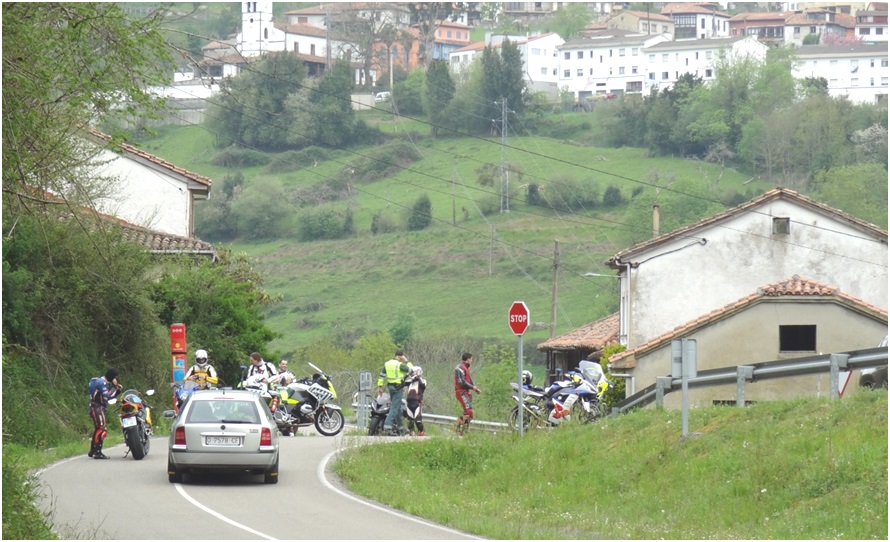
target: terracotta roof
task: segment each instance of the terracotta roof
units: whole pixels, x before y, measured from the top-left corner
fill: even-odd
[[[529,42],[547,37],[554,35],[556,35],[556,33],[552,32],[547,32],[545,33],[539,34],[537,35],[529,36],[526,41]]]
[[[674,239],[693,235],[699,231],[742,213],[751,211],[769,201],[777,199],[784,199],[793,201],[803,206],[820,212],[875,237],[882,238],[883,242],[887,242],[888,232],[871,223],[866,222],[827,205],[823,204],[787,188],[778,187],[738,206],[685,227],[680,228],[669,233],[637,244],[618,253],[605,263],[615,269],[622,265],[621,260],[640,252]]]
[[[126,143],[121,143],[117,145],[123,150],[130,154],[149,161],[164,168],[175,174],[197,183],[206,187],[207,192],[212,184],[212,180],[196,173],[191,172],[183,168],[176,166],[169,162]],[[111,142],[111,136],[97,131],[93,129],[87,129],[91,135],[107,142]]]
[[[486,45],[484,42],[475,42],[468,45],[458,49],[449,52],[452,53],[456,53],[474,51],[478,51],[484,49]]]
[[[784,21],[796,12],[788,11],[786,12],[748,12],[736,14],[730,18],[730,22],[756,22],[780,20],[784,23]]]
[[[617,344],[619,329],[619,313],[612,314],[542,343],[537,346],[537,350],[549,350],[600,349],[608,345]]]
[[[788,26],[815,26],[834,25],[846,28],[855,28],[855,17],[841,13],[836,13],[825,10],[810,10],[802,13],[796,13],[788,17],[785,24]],[[816,19],[808,18],[807,14],[813,13],[833,13],[834,17],[834,21],[823,19]]]
[[[674,22],[672,18],[655,12],[646,12],[631,10],[622,10],[615,13],[606,21],[614,19],[623,14],[629,14],[644,20],[648,20],[660,22]]]
[[[284,23],[275,23],[273,26],[278,29],[283,31],[288,34],[309,36],[316,37],[326,37],[327,33],[325,29],[319,28],[315,26],[303,23],[294,23],[290,24]]]
[[[219,41],[212,41],[206,45],[202,47],[202,50],[219,49],[233,48],[236,46],[231,43]]]
[[[718,11],[716,11],[717,5],[712,3],[702,2],[696,3],[667,3],[661,10],[661,14],[712,14],[729,18],[729,15]]]
[[[813,302],[830,302],[844,305],[851,309],[887,322],[888,318],[888,311],[841,292],[839,288],[795,275],[789,279],[769,284],[760,288],[756,292],[724,306],[675,328],[636,347],[614,355],[610,359],[613,369],[634,369],[637,356],[647,353],[662,346],[672,340],[707,326],[717,321],[744,310],[756,304],[767,302],[772,298],[787,297],[794,297]]]

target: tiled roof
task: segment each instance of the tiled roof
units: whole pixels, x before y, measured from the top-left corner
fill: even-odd
[[[126,143],[121,142],[118,146],[123,150],[130,154],[146,160],[152,163],[160,166],[175,174],[205,186],[208,191],[212,184],[212,180],[208,178],[175,165],[169,162]],[[107,142],[111,142],[111,136],[97,131],[93,129],[87,129],[91,135]]]
[[[288,34],[310,36],[323,38],[327,36],[326,30],[309,24],[301,23],[285,24],[287,23],[275,23],[274,26],[278,29],[283,31]]]
[[[868,314],[885,322],[889,319],[887,311],[841,292],[838,288],[796,275],[788,279],[760,287],[756,292],[677,327],[634,348],[614,355],[609,359],[614,369],[629,369],[634,367],[637,356],[647,353],[662,346],[672,340],[707,326],[714,322],[725,318],[771,298],[786,297],[797,297],[814,302],[831,302],[844,305],[851,309]]]
[[[855,17],[841,13],[834,13],[834,17],[834,21],[823,19],[816,19],[808,18],[807,13],[833,13],[826,10],[812,10],[802,13],[796,13],[788,17],[785,24],[788,26],[811,26],[834,25],[840,26],[846,28],[855,28]]]
[[[458,49],[451,51],[451,53],[456,53],[474,51],[478,51],[484,49],[486,45],[484,42],[475,42],[468,45]]]
[[[753,23],[767,21],[782,21],[782,24],[789,17],[795,13],[791,11],[785,12],[748,12],[736,14],[730,18],[730,23],[739,22],[748,22]]]
[[[727,219],[749,211],[769,201],[777,199],[786,199],[845,223],[863,232],[887,241],[888,232],[875,225],[864,221],[824,204],[820,203],[792,190],[780,187],[769,191],[743,204],[658,237],[639,243],[616,254],[605,263],[615,269],[620,268],[621,260],[638,253],[671,240],[691,235],[703,229],[714,225]]]
[[[648,13],[640,11],[628,10],[622,10],[612,14],[614,15],[607,20],[611,20],[616,18],[623,14],[627,14],[640,18],[638,19],[660,22],[674,22],[672,18],[658,13],[652,12]]]
[[[881,43],[865,44],[823,45],[804,45],[797,48],[796,53],[799,58],[810,56],[868,55],[873,55],[882,53],[886,56],[888,49],[888,42],[879,42]]]
[[[729,15],[704,6],[710,6],[717,7],[716,5],[704,2],[705,3],[669,3],[665,4],[661,11],[661,14],[671,15],[672,14],[711,14],[725,17],[729,17]]]
[[[585,325],[560,336],[548,340],[536,346],[538,350],[558,350],[589,349],[596,350],[618,342],[619,324],[619,312],[610,315]]]
[[[693,49],[702,49],[712,47],[726,47],[748,38],[748,36],[735,36],[731,37],[675,41],[667,41],[659,43],[647,48],[647,50],[664,50]]]

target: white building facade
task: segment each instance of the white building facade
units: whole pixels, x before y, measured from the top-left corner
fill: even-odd
[[[828,83],[828,91],[831,96],[845,96],[855,103],[886,103],[888,91],[888,78],[890,74],[888,67],[888,45],[887,42],[867,45],[855,45],[833,46],[816,45],[802,46],[797,51],[798,60],[793,71],[795,78],[816,77],[824,78]]]

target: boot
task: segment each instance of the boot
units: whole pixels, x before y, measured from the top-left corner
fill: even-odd
[[[103,453],[102,452],[101,445],[99,445],[93,453],[92,457],[95,459],[109,459],[109,456],[107,456]]]
[[[90,450],[88,453],[88,457],[93,458],[95,453],[96,448],[95,444],[91,444]]]

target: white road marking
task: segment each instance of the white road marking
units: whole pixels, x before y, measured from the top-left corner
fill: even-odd
[[[430,527],[436,528],[451,533],[475,539],[479,539],[466,533],[423,520],[409,515],[405,513],[386,508],[364,500],[340,490],[328,481],[325,475],[326,466],[332,457],[345,449],[338,449],[327,454],[318,465],[317,472],[318,478],[326,487],[344,497],[360,503],[380,511]]]
[[[234,521],[202,504],[187,494],[179,482],[172,485],[174,485],[179,493],[188,501],[195,506],[220,520],[245,531],[268,540],[277,540],[277,539]]]

